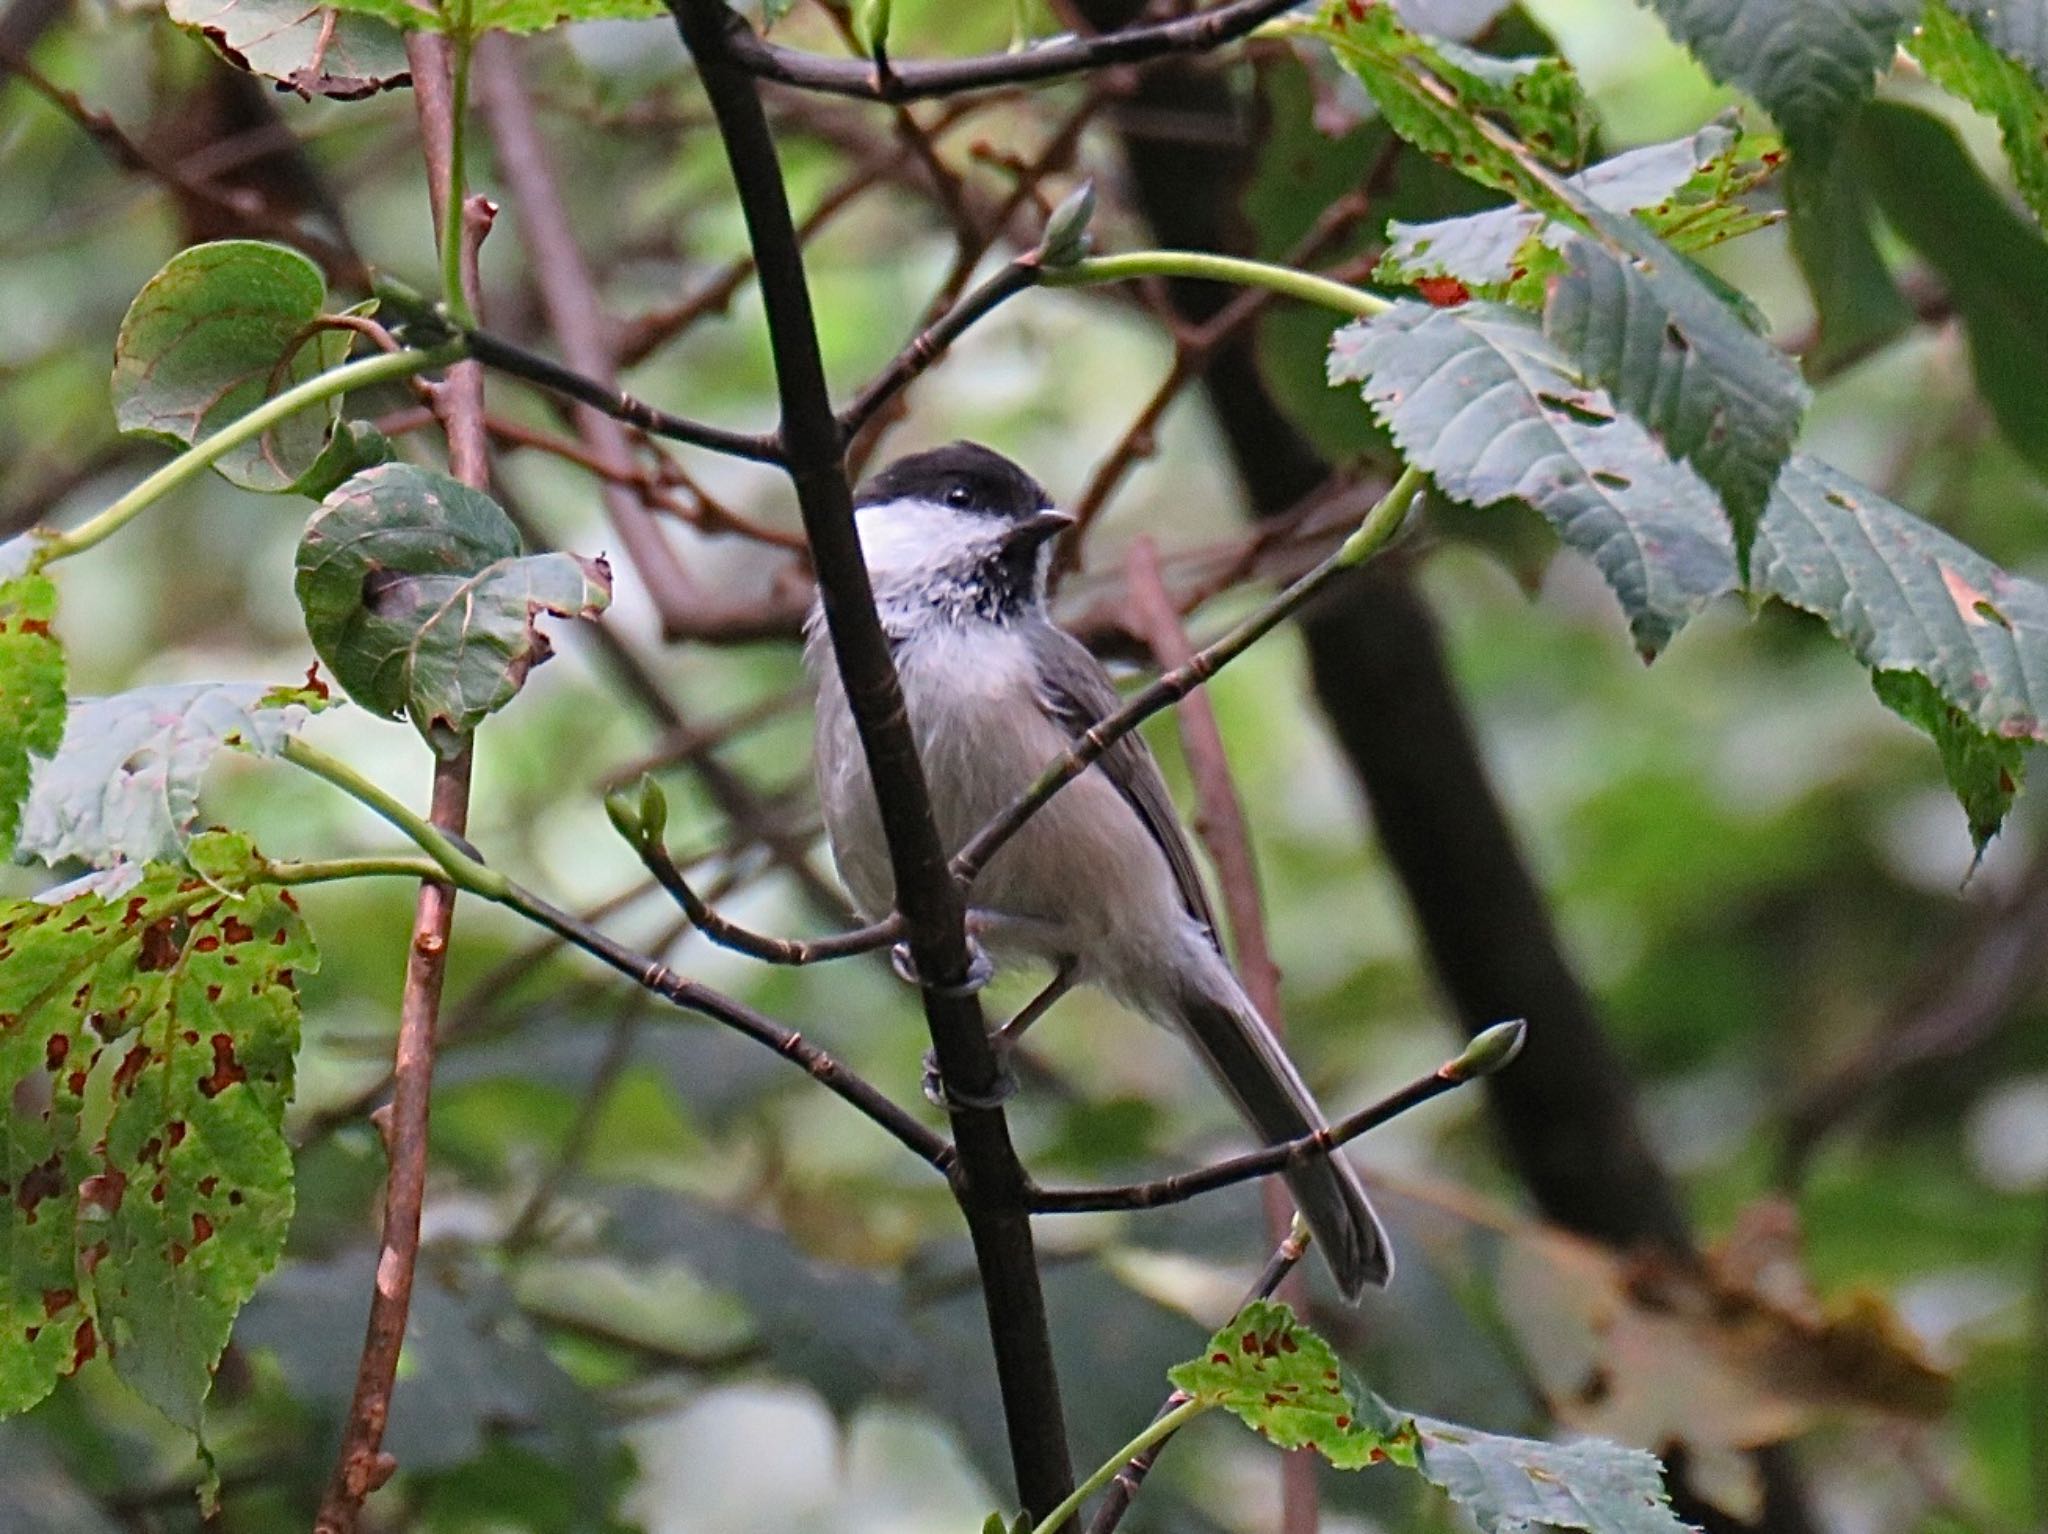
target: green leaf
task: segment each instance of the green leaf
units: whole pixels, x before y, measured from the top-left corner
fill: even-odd
[[[1997,121],[2017,186],[2038,220],[2048,224],[2048,88],[2048,69],[2039,35],[2034,36],[2030,55],[2000,41],[2027,16],[2046,33],[2048,26],[2038,9],[2018,4],[1945,6],[1940,0],[1929,0],[1921,26],[1909,43],[1910,50],[1933,80]],[[1975,26],[1963,20],[1956,12],[1974,13]]]
[[[1557,58],[1498,59],[1449,42],[1422,37],[1405,26],[1391,4],[1358,5],[1348,0],[1334,0],[1304,29],[1328,43],[1337,60],[1363,84],[1397,134],[1426,152],[1442,158],[1472,179],[1507,192],[1529,206],[1554,213],[1563,212],[1546,180],[1479,130],[1476,118],[1497,119],[1537,156],[1565,169],[1580,164],[1591,136],[1594,118],[1571,66]]]
[[[196,814],[201,778],[217,753],[228,746],[271,757],[324,700],[306,689],[267,689],[259,684],[199,683],[146,687],[107,697],[73,701],[64,724],[61,749],[35,766],[31,790],[22,813],[19,852],[54,864],[73,857],[101,870],[128,864],[126,877],[134,877],[134,865],[154,862],[181,863]],[[93,887],[112,894],[118,886],[100,882]]]
[[[414,4],[412,0],[338,0],[337,9],[374,16],[402,29],[444,32],[473,38],[489,31],[534,33],[572,22],[603,20],[641,20],[665,17],[668,13],[660,0],[450,0],[444,5]]]
[[[1788,177],[1789,230],[1793,251],[1804,276],[1818,316],[1818,342],[1805,360],[1823,371],[1836,369],[1908,331],[1916,314],[1891,275],[1874,239],[1873,207],[1866,182],[1853,152],[1844,152],[1822,165],[1809,160],[1796,160]]]
[[[1886,102],[1872,103],[1853,141],[1868,186],[1889,224],[1940,276],[1968,334],[1974,377],[2004,436],[2039,474],[2048,475],[2048,353],[2040,341],[2048,332],[2048,244],[1984,178],[1951,128],[1925,112]]]
[[[1744,199],[1775,172],[1782,157],[1775,140],[1712,123],[1691,137],[1625,152],[1567,179],[1565,185],[1586,202],[1615,214],[1636,213],[1675,250],[1702,250],[1770,224],[1777,215],[1749,207]],[[1539,307],[1550,279],[1563,268],[1562,250],[1572,226],[1547,221],[1540,214],[1517,205],[1425,224],[1390,223],[1388,245],[1374,272],[1375,281],[1410,284],[1433,277],[1454,279],[1470,294]]]
[[[1694,54],[1716,79],[1747,91],[1769,112],[1797,153],[1824,158],[1838,134],[1873,92],[1875,77],[1888,66],[1897,41],[1917,12],[1919,0],[1648,0],[1674,37]]]
[[[340,364],[350,347],[346,330],[307,328],[322,314],[327,290],[318,267],[293,250],[259,241],[229,240],[189,248],[176,255],[143,287],[126,314],[117,339],[112,396],[119,428],[185,447],[220,429],[279,392]],[[321,408],[300,411],[263,437],[231,451],[214,466],[225,478],[247,489],[275,493],[318,483],[326,472],[341,404],[338,398]]]
[[[1810,395],[1793,362],[1756,332],[1680,257],[1658,243],[1630,219],[1588,209],[1600,238],[1574,235],[1565,246],[1566,271],[1552,285],[1544,316],[1544,332],[1570,356],[1584,377],[1605,386],[1619,405],[1657,434],[1667,451],[1692,463],[1720,495],[1735,532],[1738,561],[1745,564],[1751,540],[1779,470],[1789,454]]]
[[[1872,674],[1874,690],[1887,708],[1933,737],[1948,781],[1966,815],[1974,846],[1980,855],[1997,833],[2020,788],[2024,775],[2025,743],[1982,733],[1958,708],[1944,700],[1927,678],[1915,672],[1879,671]]]
[[[169,20],[208,39],[235,67],[269,78],[303,95],[352,100],[409,83],[410,73],[401,38],[386,24],[367,16],[337,14],[331,9],[311,7],[303,0],[165,0]]]
[[[1680,1534],[1690,1528],[1670,1508],[1659,1461],[1651,1454],[1593,1438],[1569,1445],[1497,1435],[1427,1418],[1413,1418],[1419,1472],[1451,1497],[1488,1534],[1513,1534],[1530,1527],[1583,1530],[1593,1534]]]
[[[1996,774],[2008,770],[2018,743],[2048,740],[2048,588],[2008,573],[1952,537],[1826,465],[1795,454],[1782,475],[1757,538],[1753,559],[1753,589],[1818,616],[1879,679],[1879,695],[1906,718],[1933,734],[1980,843],[1995,831],[2006,790]],[[1919,689],[1893,675],[1922,677],[1949,715]]]
[[[260,887],[261,866],[245,839],[211,832],[192,843],[192,869],[153,866],[131,895],[53,905],[24,901],[0,904],[0,1060],[0,1172],[9,1194],[0,1204],[0,1411],[24,1410],[95,1353],[108,1351],[120,1376],[169,1418],[193,1431],[234,1316],[279,1255],[292,1212],[291,1158],[279,1126],[290,1094],[298,1028],[297,975],[315,968],[318,958],[287,894]]]
[[[2037,82],[2048,88],[2048,12],[2026,0],[1947,0],[1948,9],[1965,19],[2000,52],[2026,65]]]
[[[0,582],[0,844],[12,848],[32,774],[33,758],[47,757],[57,750],[64,731],[66,666],[63,651],[50,629],[57,603],[53,584],[41,574],[25,574]]]
[[[563,553],[523,556],[517,531],[493,499],[444,475],[397,462],[359,474],[328,496],[309,523],[298,550],[296,587],[315,650],[354,701],[386,718],[410,717],[439,749],[449,749],[516,694],[533,666],[547,658],[552,647],[536,625],[540,614],[594,618],[610,601],[609,565]]]
[[[1368,1393],[1360,1392],[1362,1404],[1347,1393],[1338,1360],[1325,1340],[1301,1323],[1286,1304],[1262,1301],[1250,1304],[1209,1340],[1202,1356],[1168,1370],[1173,1385],[1192,1398],[1225,1408],[1282,1449],[1312,1448],[1339,1469],[1359,1469],[1369,1464],[1409,1457],[1410,1445],[1402,1441],[1399,1426]]]
[[[1408,460],[1427,470],[1444,493],[1479,507],[1519,498],[1541,513],[1570,545],[1593,560],[1620,599],[1640,653],[1653,658],[1695,612],[1734,583],[1735,568],[1728,524],[1712,492],[1689,467],[1671,460],[1647,430],[1578,376],[1529,317],[1486,302],[1439,310],[1405,301],[1378,318],[1342,329],[1332,341],[1330,381],[1356,381]]]

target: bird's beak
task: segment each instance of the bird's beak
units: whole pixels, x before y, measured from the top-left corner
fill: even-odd
[[[1043,510],[1019,519],[1006,531],[1003,541],[1006,550],[1031,550],[1051,541],[1073,525],[1075,520],[1071,515],[1055,510]]]

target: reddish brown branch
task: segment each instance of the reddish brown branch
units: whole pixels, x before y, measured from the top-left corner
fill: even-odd
[[[375,1283],[353,1397],[332,1473],[315,1521],[315,1534],[353,1534],[365,1498],[391,1477],[396,1461],[381,1448],[410,1307],[427,1173],[430,1106],[437,1029],[456,894],[451,885],[427,881],[420,888],[408,954],[394,1062],[392,1100],[382,1119],[389,1166]],[[444,37],[417,33],[406,40],[433,207],[446,209],[453,166],[453,97],[450,50]],[[489,483],[482,372],[474,363],[450,368],[435,401],[447,432],[450,469],[457,478],[480,489]],[[460,835],[466,828],[473,754],[467,742],[455,757],[436,757],[428,818],[437,828]],[[489,225],[489,206],[479,200],[465,210],[462,280],[473,307],[476,300],[476,249]]]

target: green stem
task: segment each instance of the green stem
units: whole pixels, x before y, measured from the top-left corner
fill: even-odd
[[[416,879],[438,879],[444,876],[443,867],[432,859],[400,856],[363,856],[316,860],[290,861],[265,861],[264,881],[281,886],[298,886],[367,877],[400,877]]]
[[[493,902],[506,902],[513,888],[509,880],[461,848],[442,831],[352,767],[298,737],[288,737],[281,753],[286,759],[332,784],[385,819],[426,852],[446,880],[463,890]]]
[[[358,388],[409,377],[453,361],[464,354],[464,344],[457,342],[429,350],[409,350],[372,356],[323,372],[277,395],[163,465],[98,514],[69,532],[45,536],[32,561],[35,569],[92,548],[114,534],[154,502],[205,471],[233,449],[256,438],[301,409]]]
[[[1177,1431],[1196,1416],[1210,1409],[1213,1403],[1192,1398],[1172,1410],[1154,1419],[1141,1433],[1104,1463],[1033,1529],[1032,1534],[1052,1534],[1078,1513],[1090,1497],[1109,1483],[1123,1466]]]
[[[1426,474],[1411,463],[1402,472],[1360,524],[1331,557],[1331,563],[1340,568],[1353,567],[1363,563],[1388,542],[1399,530],[1415,497],[1426,484]]]
[[[441,224],[441,251],[444,300],[448,312],[461,329],[473,329],[476,323],[462,282],[462,255],[465,230],[466,183],[465,150],[469,79],[474,37],[469,27],[469,5],[462,5],[462,25],[452,38],[452,95],[450,157],[446,203]]]
[[[1391,300],[1331,279],[1273,264],[1203,252],[1159,250],[1087,258],[1042,269],[1041,282],[1052,287],[1081,286],[1153,276],[1202,279],[1240,286],[1261,288],[1365,319],[1391,308]]]

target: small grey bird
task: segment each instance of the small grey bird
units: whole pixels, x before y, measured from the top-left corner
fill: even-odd
[[[898,460],[863,486],[856,500],[860,539],[945,845],[951,853],[1006,807],[1090,725],[1115,710],[1120,700],[1102,664],[1050,619],[1044,593],[1052,543],[1073,522],[1019,466],[979,444],[960,442]],[[1295,1139],[1326,1124],[1311,1094],[1224,959],[1213,914],[1172,802],[1147,746],[1131,733],[1049,802],[990,861],[970,892],[977,932],[998,963],[1030,959],[1053,967],[1053,982],[1002,1031],[1008,1044],[1075,984],[1097,984],[1152,1020],[1181,1028],[1264,1144]],[[876,920],[894,908],[893,878],[871,782],[818,608],[807,623],[806,662],[818,687],[817,772],[826,829],[840,873],[865,917]],[[1338,1152],[1290,1171],[1287,1183],[1341,1289],[1350,1299],[1392,1275],[1390,1244],[1353,1170]]]

